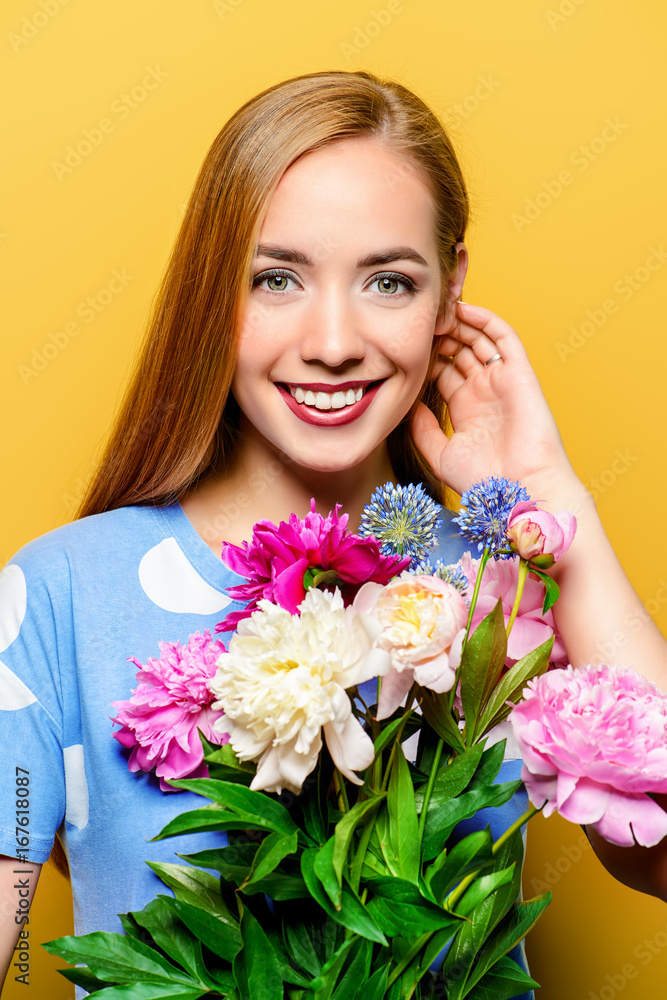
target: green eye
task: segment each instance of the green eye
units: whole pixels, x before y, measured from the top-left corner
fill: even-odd
[[[378,288],[381,293],[395,293],[399,287],[399,282],[397,279],[388,277],[383,277],[378,279]]]
[[[283,291],[287,286],[288,279],[287,276],[280,274],[275,274],[267,277],[266,279],[268,288],[272,291]]]

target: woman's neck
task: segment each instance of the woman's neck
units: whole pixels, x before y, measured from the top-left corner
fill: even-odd
[[[200,535],[218,556],[223,541],[239,544],[251,538],[253,525],[263,518],[275,523],[288,519],[291,512],[303,517],[311,509],[311,498],[315,499],[317,512],[327,514],[338,502],[349,516],[348,529],[357,530],[363,509],[375,488],[395,478],[385,445],[380,451],[358,466],[348,469],[325,472],[302,468],[280,459],[275,452],[255,447],[246,448],[228,472],[212,476],[195,486],[182,502],[184,512]]]

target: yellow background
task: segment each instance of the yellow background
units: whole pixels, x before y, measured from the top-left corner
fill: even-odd
[[[2,468],[0,566],[27,540],[71,519],[96,451],[103,440],[192,182],[206,150],[227,116],[253,93],[290,75],[329,68],[363,68],[400,79],[427,100],[450,123],[469,180],[475,214],[469,241],[472,263],[463,298],[492,307],[520,330],[551,403],[576,470],[596,495],[603,520],[637,590],[664,630],[667,620],[667,570],[664,564],[664,500],[667,484],[663,445],[666,260],[653,271],[640,269],[667,237],[665,178],[667,171],[665,8],[656,0],[565,0],[447,3],[436,0],[294,0],[281,4],[271,0],[87,0],[5,0],[0,17],[3,84],[5,173],[0,221],[0,251],[6,283],[2,344]],[[607,998],[621,991],[625,1000],[663,997],[667,970],[667,907],[619,885],[580,846],[580,828],[538,817],[532,824],[525,891],[537,880],[554,886],[554,902],[528,940],[528,954],[544,1000]],[[69,931],[69,905],[65,885],[54,874],[41,886],[30,924],[33,943]],[[73,996],[72,988],[52,971],[62,963],[33,949],[31,995],[52,1000]],[[68,172],[54,166],[106,117],[108,130]],[[10,981],[2,998],[26,996],[25,988]],[[125,276],[115,293],[105,293],[114,269]],[[85,299],[93,296],[99,309],[91,321]],[[139,91],[150,67],[154,89]],[[557,188],[564,169],[572,181]]]

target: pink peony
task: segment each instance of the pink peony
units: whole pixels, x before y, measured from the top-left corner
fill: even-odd
[[[384,628],[375,641],[376,646],[387,651],[391,658],[391,669],[382,679],[377,715],[380,720],[389,717],[404,700],[414,682],[439,693],[450,690],[455,683],[456,670],[460,663],[468,611],[464,598],[454,586],[434,576],[404,573],[383,587],[370,583],[360,590],[355,601],[355,609],[372,614]]]
[[[567,655],[555,623],[552,611],[542,614],[545,589],[542,582],[529,574],[526,579],[518,614],[508,640],[508,654],[506,664],[510,666],[554,635],[555,640],[550,660],[556,664],[564,666],[567,662]],[[516,594],[519,564],[518,558],[488,562],[485,568],[473,617],[471,631],[475,630],[484,617],[490,613],[501,597],[505,624],[508,623]],[[459,563],[469,583],[466,593],[467,599],[471,599],[481,560],[471,558],[470,553],[465,553]]]
[[[267,599],[294,614],[305,596],[304,575],[310,569],[331,574],[324,583],[332,589],[335,585],[340,589],[345,605],[349,605],[361,585],[368,581],[385,583],[407,566],[410,559],[381,555],[379,544],[373,537],[363,538],[345,531],[349,515],[339,515],[340,504],[325,517],[315,512],[315,501],[311,500],[311,513],[301,520],[293,513],[288,521],[276,525],[264,519],[254,525],[252,542],[243,542],[241,546],[223,542],[222,559],[232,570],[246,578],[246,583],[228,588],[228,593],[235,599],[249,602],[244,609],[230,613],[216,628],[216,632],[234,630],[240,620],[248,617],[257,608],[259,599]]]
[[[552,671],[530,681],[523,693],[525,700],[518,704],[509,716],[524,762],[522,777],[532,803],[538,807],[545,803],[545,816],[557,810],[563,817],[578,824],[590,824],[606,839],[620,846],[654,845],[667,835],[667,814],[646,792],[667,793],[667,697],[645,678],[630,669],[598,665]]]
[[[512,549],[525,559],[531,561],[540,568],[547,569],[567,551],[574,537],[576,529],[576,517],[568,511],[562,511],[553,515],[539,508],[531,501],[523,501],[514,505],[510,513],[506,532]]]
[[[111,734],[123,746],[131,749],[128,765],[131,771],[156,769],[162,791],[175,791],[163,779],[189,777],[206,777],[209,773],[203,761],[203,750],[198,730],[211,742],[222,745],[228,741],[228,735],[213,728],[213,723],[225,713],[210,707],[216,696],[209,690],[209,682],[216,672],[216,662],[225,649],[221,641],[213,641],[207,629],[202,637],[198,632],[190,636],[187,645],[160,641],[161,658],[149,658],[145,668],[134,656],[127,659],[138,667],[137,680],[141,682],[129,700],[113,702],[112,706],[120,711],[112,721],[123,727]]]

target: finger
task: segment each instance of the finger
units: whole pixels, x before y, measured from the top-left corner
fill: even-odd
[[[459,387],[464,384],[466,380],[466,376],[457,366],[456,359],[449,357],[439,357],[435,363],[432,374],[432,380],[436,382],[438,388],[441,394],[446,401],[450,398]]]
[[[455,334],[461,341],[470,345],[482,331],[495,347],[493,353],[498,352],[506,360],[527,360],[527,354],[516,331],[502,318],[485,307],[465,303],[458,301],[456,305],[457,325]]]
[[[478,337],[468,344],[458,339],[452,334],[442,336],[442,342],[438,346],[439,353],[453,357],[459,365],[464,364],[468,373],[474,370],[483,368],[486,362],[498,352],[496,345],[483,333],[479,333]]]

